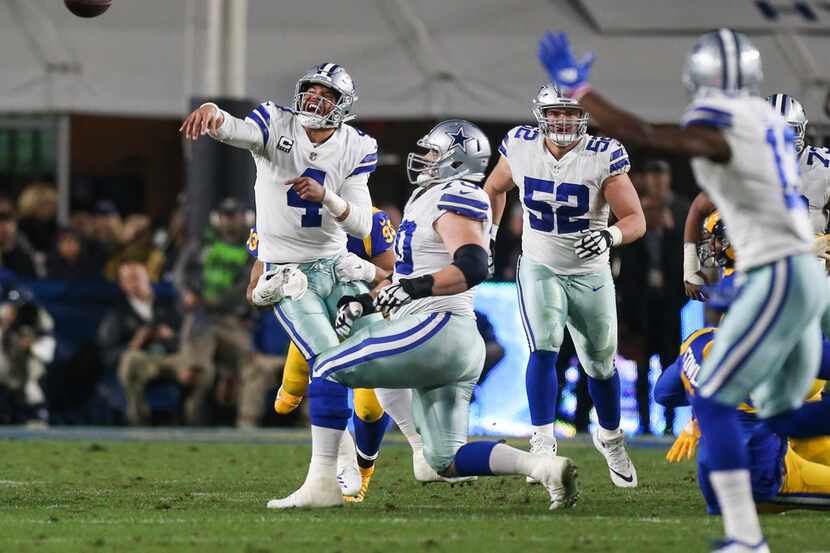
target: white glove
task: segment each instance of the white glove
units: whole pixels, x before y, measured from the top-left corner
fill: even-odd
[[[352,253],[348,253],[338,258],[335,264],[335,273],[339,281],[344,282],[359,281],[370,282],[374,281],[376,273],[376,268],[374,264]]]
[[[262,307],[272,305],[287,297],[297,300],[303,296],[307,288],[307,276],[294,265],[286,265],[262,274],[258,280],[252,294],[252,301],[254,305]]]
[[[589,259],[599,256],[609,250],[613,244],[613,239],[611,233],[606,229],[600,230],[584,231],[582,237],[575,243],[575,253],[581,259]]]
[[[413,298],[403,288],[399,282],[398,284],[393,284],[385,288],[381,289],[375,301],[375,308],[379,311],[386,317],[392,314],[401,307],[411,302]]]
[[[357,319],[374,311],[373,298],[367,293],[354,296],[344,296],[340,298],[334,325],[336,333],[340,338],[346,338],[351,332],[353,324]]]

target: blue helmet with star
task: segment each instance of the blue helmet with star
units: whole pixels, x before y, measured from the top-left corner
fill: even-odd
[[[407,159],[407,173],[410,183],[425,187],[455,179],[462,179],[475,182],[479,182],[484,179],[491,152],[491,146],[485,134],[474,124],[462,119],[451,119],[439,123],[417,142],[418,146],[428,151],[424,153],[410,152]]]

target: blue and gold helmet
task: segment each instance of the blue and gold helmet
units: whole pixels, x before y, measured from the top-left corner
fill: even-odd
[[[704,219],[702,231],[702,238],[698,245],[698,256],[703,267],[733,269],[735,261],[735,254],[725,230],[725,225],[720,215],[719,211],[715,210]]]
[[[744,92],[758,95],[763,77],[762,65],[760,53],[744,34],[738,33],[731,29],[723,28],[701,36],[688,56],[683,73],[683,82],[691,94],[696,94],[702,90],[719,90],[729,94]]]
[[[310,128],[336,128],[357,117],[351,114],[351,110],[358,97],[353,79],[343,67],[334,63],[324,63],[308,69],[297,82],[295,89],[293,108],[302,126]],[[307,91],[314,84],[320,84],[333,90],[337,97],[336,102],[332,103],[329,99]]]

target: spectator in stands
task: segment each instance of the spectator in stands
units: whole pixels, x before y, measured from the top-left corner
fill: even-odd
[[[248,230],[245,208],[235,198],[227,198],[222,202],[212,218],[214,225],[201,242],[192,244],[183,255],[178,271],[177,281],[184,305],[188,312],[185,320],[183,354],[186,362],[202,371],[206,379],[211,380],[218,376],[219,382],[217,389],[222,392],[238,388],[239,401],[237,426],[254,426],[262,414],[263,398],[267,389],[268,375],[263,372],[263,364],[256,362],[252,334],[254,313],[244,300],[253,259],[247,252],[244,245]],[[194,421],[198,417],[196,412],[189,414]],[[236,388],[229,381],[239,382]]]
[[[114,203],[108,200],[102,200],[97,202],[94,209],[92,222],[93,230],[93,242],[96,249],[103,259],[107,259],[118,251],[121,245],[121,238],[123,223],[119,212]]]
[[[36,259],[34,250],[26,238],[18,232],[17,219],[13,206],[9,200],[0,200],[0,269],[10,271],[22,279],[34,279],[42,276],[43,272]]]
[[[22,191],[18,200],[19,229],[27,238],[38,253],[44,256],[53,249],[58,228],[57,222],[58,195],[53,185],[41,182],[37,182],[27,185]]]
[[[155,229],[153,236],[153,244],[154,248],[150,255],[148,262],[148,269],[154,280],[172,282],[174,278],[174,271],[180,256],[186,247],[187,233],[186,217],[181,201],[171,215],[167,227]]]
[[[650,414],[649,360],[654,355],[658,356],[663,367],[667,367],[675,359],[681,340],[680,311],[686,300],[682,287],[676,283],[682,281],[682,255],[684,214],[675,214],[667,201],[671,197],[653,188],[647,188],[647,194],[641,198],[647,226],[646,236],[640,241],[615,249],[613,267],[617,278],[616,282],[619,305],[620,337],[620,354],[636,362],[638,371],[637,399],[641,433],[651,433]],[[667,412],[667,431],[671,431],[673,412]],[[682,202],[673,202],[677,208]]]
[[[57,235],[56,244],[47,257],[46,266],[46,272],[47,278],[55,280],[71,280],[92,278],[100,275],[100,267],[96,267],[85,246],[79,233],[70,227],[59,229]]]
[[[56,343],[52,334],[53,322],[47,311],[36,304],[28,291],[20,289],[0,286],[0,421],[18,423],[25,422],[47,424],[48,416],[45,397],[40,381],[46,374],[46,366],[53,361]]]
[[[125,261],[119,267],[117,280],[123,296],[103,320],[98,328],[98,342],[104,365],[108,368],[117,367],[118,377],[127,394],[127,419],[132,424],[147,424],[150,419],[149,409],[144,399],[144,391],[148,382],[158,378],[175,379],[185,387],[198,386],[195,382],[196,376],[180,364],[178,359],[180,316],[174,305],[156,298],[151,287],[146,267],[139,262]]]
[[[517,261],[521,251],[521,242],[523,223],[523,211],[520,202],[515,202],[509,209],[509,218],[500,230],[496,244],[494,280],[515,281]]]

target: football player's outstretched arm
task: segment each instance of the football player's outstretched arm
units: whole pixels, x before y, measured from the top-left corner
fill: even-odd
[[[727,163],[731,157],[731,150],[725,138],[719,130],[701,125],[692,125],[685,127],[669,124],[654,125],[618,108],[593,89],[583,95],[579,101],[605,133],[619,140],[628,146],[644,147],[691,158],[696,157],[706,157],[716,162]]]
[[[627,174],[623,173],[609,177],[605,181],[603,187],[604,196],[617,220],[615,225],[621,232],[622,238],[619,244],[625,244],[635,241],[643,236],[646,231],[646,225],[642,207],[635,189]]]
[[[253,300],[253,291],[260,277],[264,271],[264,266],[263,262],[256,260],[251,269],[248,286],[246,292],[246,300],[250,305],[254,305]]]
[[[557,84],[566,95],[579,101],[582,107],[590,114],[605,133],[616,138],[628,146],[646,147],[691,158],[696,157],[706,157],[716,162],[725,163],[731,159],[731,150],[726,140],[719,130],[708,126],[694,125],[683,127],[676,125],[653,125],[619,108],[592,89],[588,81],[595,56],[590,52],[578,61],[574,56],[566,33],[548,33],[539,41],[538,59],[553,83]]]
[[[690,207],[684,227],[684,253],[683,258],[684,280],[684,287],[687,297],[701,301],[706,299],[702,289],[705,283],[705,279],[701,271],[700,262],[697,251],[697,245],[702,238],[702,222],[716,207],[706,193],[700,192],[695,198]]]
[[[233,146],[250,150],[262,148],[264,139],[261,129],[252,121],[237,118],[220,109],[215,103],[205,103],[188,115],[180,128],[180,132],[188,139],[195,141],[203,135],[207,134],[215,139]]]
[[[487,194],[490,200],[494,226],[498,225],[503,215],[506,203],[506,193],[514,187],[515,185],[512,179],[512,174],[509,163],[505,157],[501,157],[493,170],[487,178],[484,185],[484,190]]]

